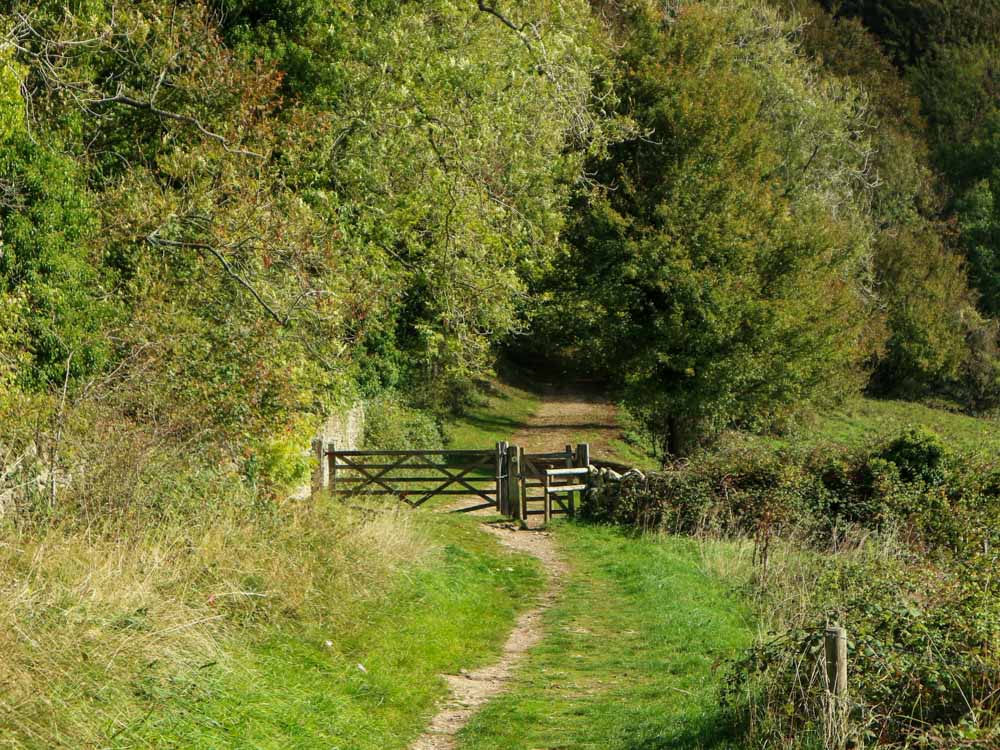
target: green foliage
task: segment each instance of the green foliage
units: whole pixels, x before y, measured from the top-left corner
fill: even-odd
[[[727,699],[730,706],[751,718],[756,744],[793,736],[805,746],[809,737],[822,736],[825,686],[822,678],[823,628],[830,619],[848,624],[853,735],[864,745],[876,744],[880,747],[990,748],[1000,736],[996,690],[996,640],[1000,621],[995,580],[988,572],[994,563],[981,555],[951,569],[905,563],[868,553],[854,559],[834,558],[808,564],[815,581],[807,608],[786,632],[759,644],[731,668]]]
[[[5,47],[0,84],[1,137],[0,384],[22,390],[57,389],[69,378],[66,402],[52,404],[32,440],[0,435],[17,453],[39,451],[46,457],[31,463],[38,479],[44,462],[63,465],[72,477],[100,474],[106,467],[56,446],[68,425],[86,443],[86,425],[134,437],[140,454],[160,439],[165,455],[190,451],[215,471],[248,479],[266,498],[299,479],[304,468],[291,445],[303,424],[346,400],[395,389],[436,414],[467,404],[472,382],[490,372],[495,348],[521,325],[526,278],[545,266],[559,245],[565,207],[581,175],[582,155],[606,142],[604,115],[592,109],[592,80],[605,62],[587,3],[540,0],[522,5],[524,36],[475,6],[440,0],[424,4],[284,2],[115,3],[93,0],[83,3],[17,2],[2,16]],[[441,435],[410,413],[409,432]],[[146,477],[145,456],[134,458],[136,474]],[[112,502],[103,488],[86,502]]]
[[[3,323],[14,343],[1,348],[4,360],[15,363],[19,385],[32,390],[62,383],[68,376],[75,381],[99,371],[109,356],[110,343],[101,334],[101,326],[109,321],[114,308],[104,299],[102,275],[91,261],[91,239],[97,220],[75,163],[52,150],[34,143],[25,132],[9,134],[1,143],[0,182],[4,194],[0,210],[0,293],[9,316]]]
[[[680,534],[718,533],[775,536],[801,533],[821,547],[834,542],[853,526],[873,531],[902,527],[922,545],[964,556],[974,554],[986,540],[995,539],[1000,529],[993,527],[998,509],[988,477],[993,476],[985,460],[947,451],[938,437],[927,430],[911,428],[884,442],[856,450],[822,444],[807,450],[786,449],[777,451],[763,446],[738,446],[699,455],[689,463],[643,477],[627,476],[620,485],[609,483],[604,489],[590,493],[583,505],[583,513],[592,519],[642,527],[661,527]]]
[[[909,482],[920,481],[930,484],[936,484],[943,480],[943,465],[945,454],[945,447],[938,436],[925,429],[911,428],[889,442],[878,456],[895,465],[902,479]]]
[[[669,24],[653,10],[635,22],[621,61],[619,87],[642,134],[617,145],[594,167],[609,189],[593,194],[573,229],[574,250],[558,273],[573,275],[552,314],[584,321],[580,346],[596,352],[598,369],[626,387],[626,397],[666,438],[669,452],[686,452],[698,436],[735,422],[767,423],[791,405],[834,396],[857,386],[858,366],[865,355],[869,310],[863,298],[869,275],[870,231],[866,214],[868,139],[855,135],[867,127],[863,96],[852,84],[822,76],[799,56],[778,16],[738,3],[685,3]]]
[[[365,403],[365,429],[364,442],[367,447],[389,450],[408,450],[416,447],[429,449],[439,447],[444,443],[442,424],[431,415],[409,405],[398,394],[384,393],[379,397]]]
[[[822,446],[806,452],[743,448],[703,455],[665,472],[624,478],[620,484],[590,492],[582,509],[590,518],[700,536],[716,534],[753,537],[758,609],[776,627],[731,665],[723,700],[735,717],[745,722],[752,746],[775,744],[798,748],[822,746],[826,706],[822,656],[822,628],[831,621],[846,625],[850,634],[852,730],[856,740],[888,747],[991,748],[1000,732],[997,648],[1000,629],[995,550],[1000,540],[1000,490],[993,461],[955,454],[928,430],[909,429],[892,439],[858,451]]]
[[[911,69],[910,78],[927,111],[938,163],[949,179],[954,195],[951,208],[955,213],[960,242],[969,261],[971,279],[981,295],[980,309],[994,317],[1000,310],[1000,267],[996,258],[1000,241],[1000,210],[996,199],[1000,186],[1000,175],[996,166],[1000,157],[1000,112],[995,81],[1000,65],[1000,51],[995,38],[986,43],[972,46],[940,48]]]

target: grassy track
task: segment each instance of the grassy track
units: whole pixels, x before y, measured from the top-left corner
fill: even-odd
[[[348,632],[336,632],[318,622],[278,629],[239,652],[231,669],[191,691],[181,689],[168,696],[166,712],[119,747],[236,748],[383,750],[408,746],[445,690],[439,675],[491,661],[524,602],[541,582],[537,567],[531,559],[507,555],[465,519],[427,517],[421,523],[440,547],[409,570],[400,570],[397,582],[386,595],[351,614],[355,620]]]
[[[727,725],[716,704],[717,662],[749,644],[753,632],[748,615],[732,588],[742,567],[735,546],[722,545],[701,546],[692,540],[677,538],[631,537],[621,530],[562,522],[554,527],[557,540],[572,569],[561,599],[547,614],[545,641],[530,655],[508,694],[488,705],[461,733],[460,750],[531,750],[537,748],[592,750],[652,750],[739,747],[727,737]],[[734,575],[723,582],[720,569]]]
[[[489,390],[459,418],[446,425],[446,433],[451,447],[459,448],[490,448],[498,441],[507,440],[526,423],[539,406],[538,395],[506,383],[496,382],[489,386]]]
[[[521,667],[509,691],[487,705],[459,735],[459,750],[653,750],[740,747],[727,736],[727,724],[716,703],[719,676],[714,665],[751,643],[753,627],[736,588],[745,570],[738,546],[723,544],[702,545],[686,538],[632,536],[618,529],[562,521],[551,528],[571,571],[558,602],[546,613],[546,636]],[[511,436],[538,411],[539,401],[533,394],[503,385],[467,419],[452,427],[452,434],[474,443]],[[608,457],[634,462],[642,455],[630,448]]]

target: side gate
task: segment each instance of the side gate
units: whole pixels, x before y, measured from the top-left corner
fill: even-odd
[[[556,514],[574,515],[578,504],[578,498],[589,486],[589,444],[578,444],[575,449],[572,445],[566,445],[563,451],[547,453],[525,453],[519,450],[516,462],[512,462],[518,469],[518,494],[519,502],[512,516],[526,522],[530,516],[542,515],[547,523]]]

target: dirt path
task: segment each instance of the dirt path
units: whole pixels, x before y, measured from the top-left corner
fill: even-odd
[[[566,445],[589,441],[592,456],[609,456],[613,454],[611,442],[622,438],[622,431],[617,422],[615,405],[604,399],[553,385],[546,387],[546,392],[538,410],[531,418],[509,441],[520,446],[527,452],[540,452],[560,450]]]
[[[503,691],[514,670],[530,649],[540,642],[543,635],[542,616],[557,598],[567,571],[566,563],[559,556],[548,532],[540,530],[520,530],[512,521],[492,524],[483,524],[483,528],[497,537],[501,544],[516,551],[532,555],[542,561],[548,576],[546,588],[537,605],[520,616],[505,643],[500,661],[470,672],[463,671],[457,675],[444,675],[450,687],[450,699],[434,717],[421,737],[411,746],[411,750],[450,750],[456,747],[456,734],[483,705]]]
[[[459,675],[444,675],[450,686],[450,698],[409,750],[451,750],[456,747],[456,734],[485,703],[503,692],[514,670],[527,654],[543,637],[543,614],[557,599],[567,572],[566,563],[559,555],[549,533],[538,529],[521,530],[512,522],[482,524],[484,529],[497,537],[501,544],[511,549],[534,556],[542,562],[547,574],[546,588],[537,605],[519,617],[505,644],[499,661],[471,672],[462,671]],[[600,399],[550,386],[536,414],[510,440],[530,451],[555,450],[576,441],[581,434],[586,434],[593,452],[605,453],[611,440],[620,436],[613,405]]]

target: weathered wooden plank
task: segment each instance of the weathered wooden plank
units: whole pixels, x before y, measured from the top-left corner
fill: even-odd
[[[419,505],[437,494],[450,494],[441,491],[454,484],[459,484],[467,488],[471,494],[478,495],[488,500],[487,493],[463,481],[463,477],[477,467],[473,466],[465,469],[456,474],[452,474],[444,469],[440,471],[449,478],[438,487],[430,491],[415,504]]]
[[[352,488],[356,492],[361,488],[374,484],[382,487],[392,492],[394,489],[381,479],[386,476],[390,470],[400,467],[406,459],[403,457],[398,461],[377,473],[372,473],[364,468],[357,465],[349,458],[344,458],[345,464],[349,466],[355,471],[361,474],[367,481],[358,486]],[[335,462],[340,453],[336,452],[330,454],[331,460]]]
[[[509,445],[507,451],[507,515],[513,518],[521,519],[520,470],[519,454],[520,450],[517,445]]]
[[[506,457],[507,442],[503,441],[498,441],[496,445],[495,468],[496,504],[496,509],[499,513],[504,500],[505,478],[504,476]]]
[[[351,464],[339,463],[338,466],[341,470],[353,468],[376,470],[389,468],[440,470],[452,470],[464,468],[464,465],[456,465],[425,463],[408,463],[410,462],[388,464],[380,463],[367,463],[357,462]],[[482,470],[485,475],[485,471],[491,471],[490,463],[476,464],[473,469],[478,470]],[[492,473],[484,478],[492,479]]]
[[[466,513],[484,509],[491,508],[495,507],[495,503],[490,502],[480,504],[468,507],[464,507],[459,509],[452,510],[451,513]]]
[[[334,494],[343,495],[372,495],[415,496],[427,494],[422,490],[402,490],[389,488],[391,489],[365,489],[361,490],[349,489],[339,489],[331,492]],[[472,494],[492,497],[495,493],[495,489],[491,489],[480,492],[472,493],[463,489],[457,489],[453,490],[444,490],[434,493],[442,495],[461,495],[468,496]]]
[[[436,483],[440,482],[444,478],[440,475],[426,476],[386,476],[385,480],[398,483],[411,483],[415,482]],[[344,477],[341,471],[341,475],[338,479],[339,484],[365,483],[369,480],[365,476],[357,477]],[[474,483],[484,483],[487,487],[495,485],[495,480],[491,478],[480,478],[470,477],[467,482]]]
[[[544,520],[547,524],[551,519],[551,515],[552,496],[550,490],[550,478],[547,473],[544,478],[544,489],[545,493],[544,498]]]
[[[586,467],[574,467],[572,468],[561,468],[547,469],[546,473],[553,477],[564,476],[570,476],[585,475],[589,473],[589,469]]]
[[[335,442],[329,442],[327,448],[327,460],[328,466],[327,470],[328,478],[328,483],[331,491],[335,489],[337,484],[337,469],[338,463],[335,451]]]
[[[377,456],[416,456],[425,455],[466,456],[483,457],[488,459],[493,457],[494,451],[490,449],[461,450],[457,449],[442,450],[432,449],[425,449],[421,450],[361,450],[335,451],[338,456],[344,457]]]

